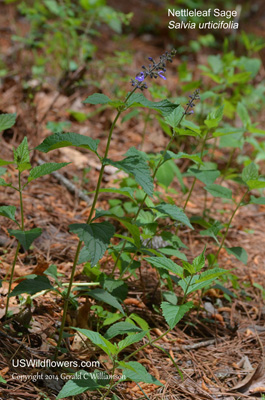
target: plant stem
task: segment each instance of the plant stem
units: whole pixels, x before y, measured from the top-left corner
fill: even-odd
[[[168,330],[163,333],[163,334],[156,338],[146,343],[132,353],[127,356],[122,360],[125,361],[137,354],[138,352],[142,350],[148,346],[153,344],[154,343],[159,340],[166,335],[171,331],[170,327]]]
[[[59,349],[63,338],[63,332],[64,330],[69,303],[71,291],[74,279],[75,272],[77,264],[83,241],[79,240],[76,251],[75,255],[71,274],[68,289],[65,298],[63,313],[59,334],[59,337],[55,354],[55,359],[57,358]],[[103,158],[96,189],[93,202],[90,211],[89,216],[86,222],[86,225],[90,223],[92,219],[96,205],[99,194],[100,187],[101,185],[104,172],[105,165],[105,159],[107,158],[110,146],[112,135],[117,121],[121,114],[123,110],[119,110],[111,126],[109,133],[106,147]],[[125,104],[136,89],[135,87],[129,94],[125,101]]]
[[[11,290],[13,279],[15,267],[19,252],[20,248],[20,242],[18,242],[14,258],[11,270],[9,284],[7,298],[5,314],[6,319],[7,318],[9,303],[9,296],[11,292]],[[20,170],[18,175],[19,187],[19,194],[20,204],[21,224],[21,230],[24,231],[24,218],[23,201],[22,192],[21,177],[21,173]]]
[[[248,194],[249,190],[248,188],[245,193],[244,193],[242,197],[236,206],[236,207],[231,216],[224,234],[220,245],[216,254],[210,266],[211,267],[214,263],[214,262],[218,260],[218,257],[221,250],[223,246],[225,241],[228,234],[229,229],[233,219],[236,213],[244,199],[247,194]]]

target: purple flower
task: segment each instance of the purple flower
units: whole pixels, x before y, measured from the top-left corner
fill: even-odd
[[[164,71],[159,71],[158,73],[159,77],[160,77],[165,80],[166,80],[166,78],[163,74]]]
[[[143,82],[145,78],[145,74],[142,72],[140,72],[135,78],[137,81],[142,82]]]

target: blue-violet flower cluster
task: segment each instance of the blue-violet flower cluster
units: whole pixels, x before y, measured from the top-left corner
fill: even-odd
[[[136,79],[131,79],[131,84],[137,89],[143,90],[142,91],[148,87],[144,81],[148,77],[156,79],[159,77],[163,79],[163,80],[167,80],[164,74],[166,71],[166,62],[172,62],[172,56],[173,58],[176,54],[176,50],[173,49],[169,54],[169,52],[165,52],[160,58],[159,62],[155,62],[155,61],[152,57],[148,57],[149,61],[153,64],[149,64],[148,68],[144,66],[142,66],[143,71],[137,74],[135,78]]]

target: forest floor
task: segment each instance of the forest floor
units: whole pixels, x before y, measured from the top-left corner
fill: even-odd
[[[265,288],[265,233],[264,229],[265,205],[250,205],[240,209],[237,213],[227,240],[231,246],[240,244],[248,253],[248,264],[243,264],[222,250],[219,260],[220,266],[229,270],[238,277],[236,288],[228,280],[225,285],[234,297],[230,303],[218,289],[210,289],[202,298],[203,308],[198,312],[192,312],[178,324],[177,328],[157,343],[171,355],[182,372],[183,380],[167,355],[158,349],[148,347],[139,353],[137,359],[158,379],[164,383],[163,388],[148,384],[141,385],[145,393],[152,399],[209,399],[232,400],[240,398],[259,398],[265,387],[264,347],[265,343],[265,307],[261,292],[253,286],[254,281]],[[31,148],[35,147],[50,133],[46,127],[47,121],[71,120],[71,131],[101,139],[99,150],[101,155],[107,139],[106,133],[113,119],[113,111],[104,110],[82,124],[71,119],[67,110],[94,112],[94,106],[83,105],[82,101],[96,89],[92,87],[78,88],[65,93],[51,82],[39,85],[31,81],[25,89],[25,73],[22,69],[25,52],[15,47],[11,39],[13,32],[4,13],[0,17],[2,51],[13,65],[11,71],[17,71],[0,80],[0,113],[17,113],[17,123],[13,128],[3,132],[1,140],[1,159],[11,159],[13,150],[26,134]],[[34,273],[41,274],[54,262],[66,281],[70,275],[77,239],[68,233],[68,224],[85,221],[89,214],[89,204],[73,194],[53,176],[47,176],[30,185],[25,192],[24,201],[27,228],[41,227],[44,234],[35,242],[32,250],[19,254],[15,272],[15,278]],[[11,360],[15,357],[30,359],[35,358],[43,360],[52,356],[56,344],[53,338],[62,312],[62,303],[50,294],[34,299],[34,308],[26,311],[33,317],[31,327],[20,336],[19,303],[16,297],[11,298],[10,307],[16,316],[10,323],[13,329],[7,334],[0,326],[0,374],[8,383],[0,385],[0,399],[18,400],[45,399],[43,392],[51,399],[55,399],[64,382],[21,380],[12,378],[12,374],[32,374],[32,369],[13,367]],[[96,158],[76,149],[63,148],[41,157],[34,151],[31,162],[36,166],[40,157],[43,161],[72,162],[62,174],[75,184],[78,189],[94,191],[100,166]],[[142,270],[142,279],[132,278],[129,282],[128,298],[140,300],[134,304],[128,301],[127,311],[137,313],[147,320],[153,329],[151,334],[154,338],[167,329],[164,319],[156,314],[151,305],[144,302],[146,292],[155,297],[157,278],[155,271],[146,265]],[[140,148],[144,122],[133,119],[117,126],[110,157],[118,159],[132,146]],[[134,60],[126,72],[135,76],[147,55],[155,57],[164,51],[163,46],[166,40],[144,35],[132,37],[129,46],[135,54]],[[13,228],[12,224],[1,219],[0,234],[0,263],[2,279],[9,272],[15,252],[16,242],[8,236],[8,228]],[[205,237],[205,243],[199,238],[199,225],[191,233],[182,228],[179,233],[181,239],[189,248],[187,256],[192,259],[199,254],[205,244],[209,253],[212,245]],[[147,152],[160,152],[168,141],[158,124],[154,123],[148,127],[143,149]],[[204,202],[203,185],[197,184],[187,208],[188,217],[201,215]],[[82,347],[82,343],[75,341],[69,344],[70,359],[105,359],[100,353],[94,354]],[[120,385],[119,396],[123,399],[139,399],[143,394],[135,383],[125,382]],[[68,316],[68,326],[87,327],[88,321],[84,321],[85,299],[81,299],[80,306],[76,313]],[[233,210],[232,205],[215,202],[211,209],[211,199],[206,200],[212,216],[220,209],[224,210],[221,218],[226,223]],[[1,187],[1,205],[7,204],[19,207],[19,198],[10,189]],[[118,174],[111,168],[104,174],[104,186],[113,187]],[[96,43],[103,49],[108,39],[107,51],[110,55],[118,46],[110,40],[107,34]],[[0,318],[4,313],[8,283],[4,281],[0,293]],[[168,72],[168,85],[173,94],[178,81],[172,66]],[[112,260],[105,255],[101,262],[105,272],[112,269]],[[82,169],[91,167],[87,183],[82,187]],[[105,194],[100,197],[98,207],[108,208],[108,198]],[[96,395],[84,393],[75,398],[79,399],[99,399]],[[11,166],[8,170],[12,181],[17,179],[17,171]],[[176,204],[183,205],[182,195],[171,194]],[[82,274],[82,266],[78,267],[75,280],[87,279]],[[228,157],[224,149],[216,149],[216,155],[224,159]],[[199,58],[189,60],[188,67],[194,71]],[[108,86],[101,75],[103,93],[108,94]],[[184,178],[186,186],[191,186],[191,178]],[[173,186],[179,193],[179,183],[174,181]],[[12,14],[12,7],[0,5]],[[124,41],[119,46],[127,47],[129,43]],[[260,115],[260,122],[264,124],[265,116]]]

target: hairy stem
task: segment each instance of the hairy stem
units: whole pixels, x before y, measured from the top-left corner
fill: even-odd
[[[11,292],[11,288],[12,286],[14,273],[15,267],[19,252],[20,248],[20,243],[18,242],[14,258],[11,270],[9,284],[7,298],[5,314],[6,319],[7,317],[9,304],[9,300],[10,300],[9,296]],[[21,174],[20,170],[18,175],[19,191],[20,206],[21,224],[21,230],[24,231],[24,215],[23,202],[22,191],[21,178]]]

